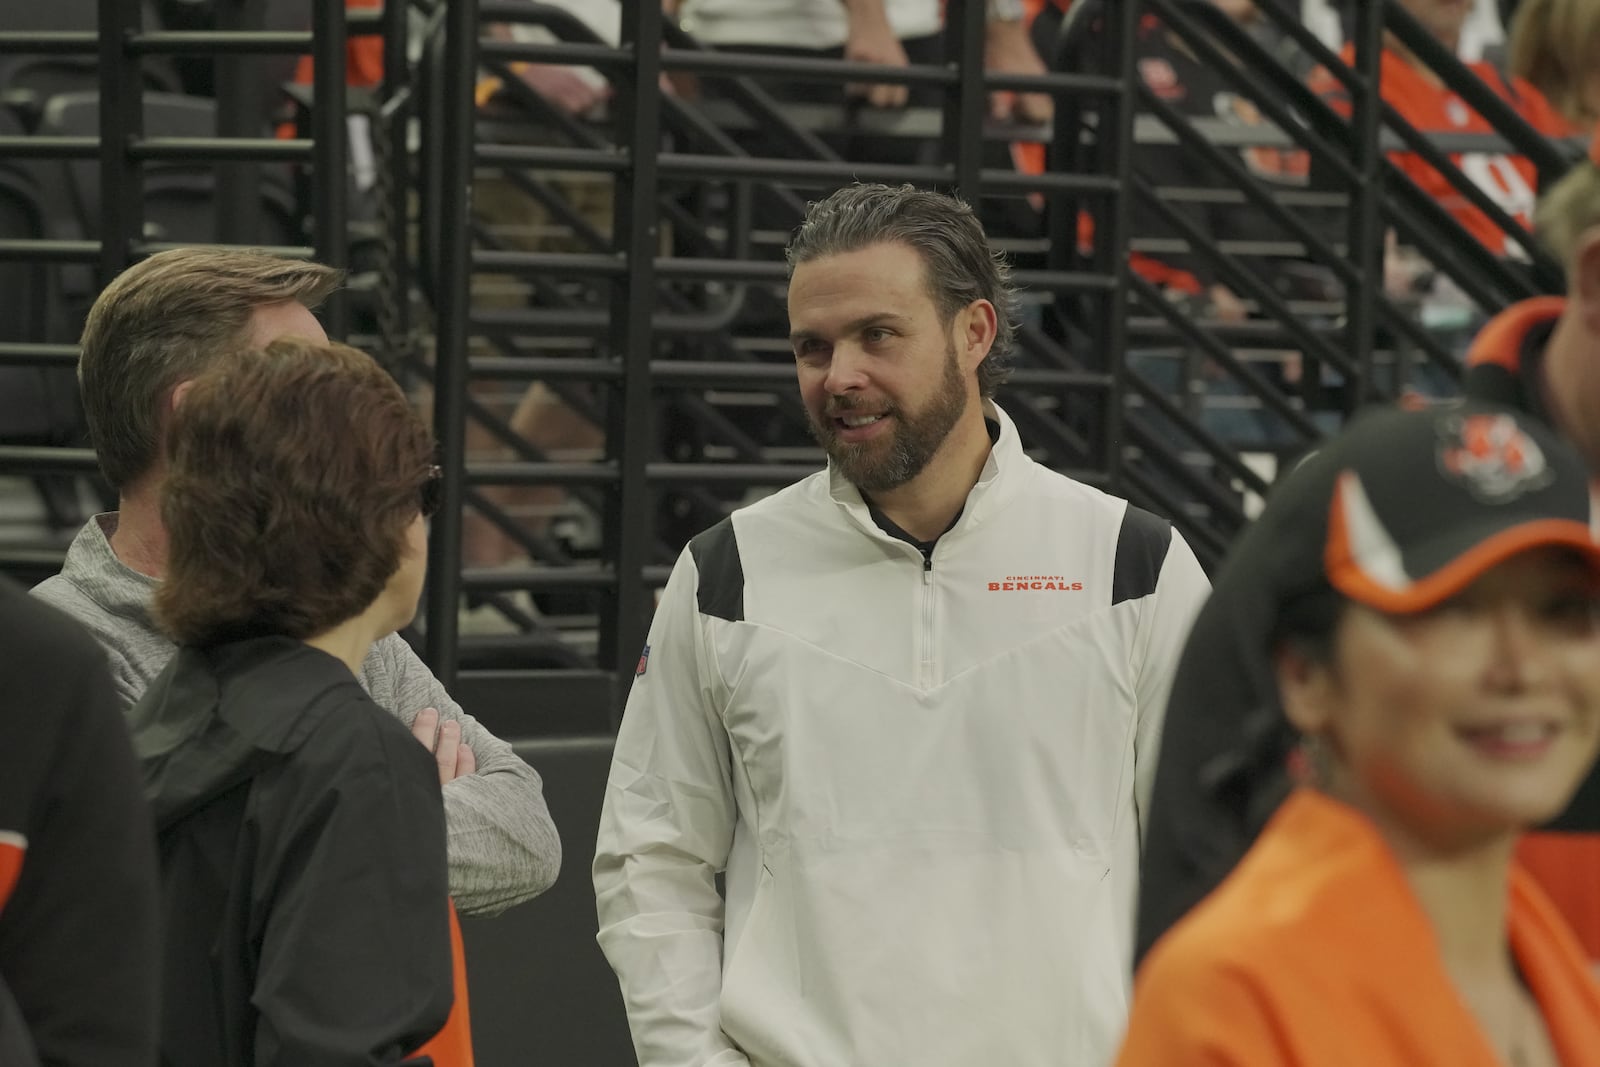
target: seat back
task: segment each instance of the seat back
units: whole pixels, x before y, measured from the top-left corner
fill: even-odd
[[[179,161],[151,161],[141,167],[145,240],[189,244],[210,243],[218,241],[217,184],[214,164]],[[144,133],[152,137],[214,137],[217,129],[216,103],[210,99],[167,93],[144,94]],[[297,245],[303,240],[290,172],[284,167],[261,165],[260,191],[262,210],[260,231],[244,239],[261,245]],[[71,93],[51,99],[42,119],[39,132],[54,136],[96,136],[99,128],[99,94]],[[67,164],[69,189],[76,213],[86,233],[97,233],[101,196],[99,164],[92,160],[75,160]]]
[[[65,443],[73,438],[81,425],[73,371],[0,365],[0,441],[11,444]],[[0,342],[49,342],[59,337],[61,308],[53,270],[45,263],[0,259]],[[41,169],[24,161],[0,159],[0,239],[38,240],[48,235],[48,227]],[[11,136],[21,133],[16,119],[0,109],[0,135]]]

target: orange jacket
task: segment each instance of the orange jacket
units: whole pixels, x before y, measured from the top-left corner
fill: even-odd
[[[471,1038],[469,1003],[463,940],[455,907],[452,900],[449,904],[449,918],[453,971],[454,1001],[444,1027],[430,1040],[414,1052],[413,1056],[430,1056],[435,1067],[473,1067],[474,1061]]]
[[[1386,49],[1381,56],[1380,78],[1383,100],[1421,133],[1493,133],[1495,128],[1451,91],[1433,82],[1428,75],[1395,53]],[[1536,201],[1538,177],[1533,164],[1522,155],[1475,152],[1451,155],[1452,162],[1506,212],[1527,227]],[[1389,157],[1421,190],[1451,213],[1460,225],[1496,254],[1506,254],[1507,244],[1504,233],[1486,215],[1471,204],[1448,179],[1414,153],[1394,152]],[[1535,129],[1550,137],[1567,136],[1575,130],[1530,83],[1514,78],[1509,84],[1491,63],[1479,62],[1467,65]],[[1352,109],[1342,83],[1326,70],[1317,70],[1309,80],[1313,89],[1325,97],[1334,109],[1347,117]],[[1354,63],[1354,46],[1346,46],[1341,56],[1346,63]]]
[[[1432,927],[1391,852],[1366,817],[1317,791],[1302,788],[1285,802],[1239,867],[1212,896],[1157,944],[1138,975],[1128,1035],[1117,1064],[1121,1067],[1501,1067],[1498,1055],[1445,972]],[[1600,990],[1571,931],[1525,871],[1512,869],[1508,917],[1511,948],[1543,1015],[1561,1064],[1600,1065]]]

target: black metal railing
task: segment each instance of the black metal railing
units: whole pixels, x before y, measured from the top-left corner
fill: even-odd
[[[260,175],[274,167],[310,165],[298,238],[280,250],[370,272],[378,311],[363,319],[360,294],[341,294],[326,311],[330,335],[357,334],[405,378],[427,380],[445,470],[445,504],[434,524],[422,635],[428,661],[448,687],[518,704],[488,713],[495,728],[512,733],[600,731],[615,725],[658,589],[687,537],[745,499],[818,469],[784,336],[782,248],[810,198],[852,179],[905,181],[960,192],[991,220],[994,239],[1012,253],[1026,301],[1018,369],[998,398],[1039,460],[1172,517],[1207,565],[1216,561],[1272,480],[1271,464],[1302,452],[1361,403],[1459,374],[1459,354],[1382,284],[1386,234],[1424,249],[1433,269],[1482,311],[1560,285],[1559,269],[1452,159],[1463,151],[1515,151],[1551,181],[1575,154],[1541,135],[1391,1],[1359,5],[1350,64],[1309,33],[1281,0],[1260,0],[1265,20],[1342,85],[1349,109],[1339,111],[1208,0],[1080,1],[1043,54],[1053,74],[988,78],[982,69],[983,5],[951,0],[939,62],[901,68],[702,47],[647,0],[626,3],[614,46],[565,11],[538,3],[415,0],[360,17],[318,0],[309,33],[265,32],[251,3],[231,6],[211,33],[141,29],[133,0],[101,0],[102,33],[0,34],[0,51],[99,57],[97,128],[84,134],[0,136],[0,160],[94,166],[104,196],[84,232],[0,238],[0,262],[26,261],[55,272],[83,305],[114,272],[163,245],[145,232],[141,180],[157,167],[200,160],[215,167],[220,242],[260,234]],[[260,83],[226,62],[218,72],[216,137],[169,136],[144,127],[142,65],[177,56],[259,57],[272,52],[314,56],[317,82],[300,96],[299,138],[257,138]],[[1247,129],[1184,113],[1138,79],[1139,20],[1149,14],[1263,117]],[[1385,34],[1402,42],[1496,130],[1469,136],[1413,130],[1378,91]],[[1225,323],[1129,269],[1129,253],[1194,257],[1249,305],[1249,319]],[[937,104],[885,114],[791,102],[773,81],[902,82],[937,90]],[[613,90],[604,115],[570,116],[518,80],[518,63],[594,66]],[[535,382],[601,441],[597,457],[532,441],[501,408]],[[1516,262],[1483,247],[1390,159],[1398,151],[1423,158],[1523,252]],[[376,222],[354,255],[345,124],[352,110],[369,116],[377,154]],[[474,210],[472,188],[489,179],[515,190],[561,242],[530,243]],[[0,445],[0,472],[49,475],[91,472],[90,452],[59,445]],[[384,33],[384,82],[369,98],[345,89],[345,33]],[[1242,164],[1240,150],[1265,146],[1305,152],[1316,178],[1306,189],[1269,185]],[[73,336],[0,340],[0,366],[64,370],[77,358]],[[987,93],[999,88],[1050,93],[1056,117],[1042,129],[988,119]],[[501,569],[462,560],[469,519],[509,537],[525,564]],[[1177,183],[1139,154],[1152,144],[1170,144],[1206,166],[1210,183]],[[1196,224],[1193,210],[1216,204],[1249,209],[1268,229],[1243,237]],[[532,522],[506,495],[529,487],[563,492],[557,520]],[[461,632],[460,605],[485,604],[507,624],[493,637]],[[1013,168],[1006,145],[1043,141],[1048,165],[1038,175]],[[571,200],[570,175],[608,189],[600,221]],[[543,27],[554,39],[543,44],[485,37],[489,23]],[[1278,276],[1302,269],[1327,285],[1315,297],[1281,288]],[[863,160],[849,150],[878,138],[912,149]],[[661,77],[699,79],[698,97],[661,92]],[[1261,439],[1225,427],[1221,414],[1247,411]],[[476,100],[480,70],[505,86],[487,107]],[[35,575],[37,552],[0,560]],[[493,456],[468,455],[468,439],[492,441]]]

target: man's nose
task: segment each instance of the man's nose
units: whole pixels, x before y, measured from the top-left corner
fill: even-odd
[[[866,357],[859,347],[849,343],[842,343],[835,346],[824,385],[829,395],[839,395],[863,388],[866,383]]]

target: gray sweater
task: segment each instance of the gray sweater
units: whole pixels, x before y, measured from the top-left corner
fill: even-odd
[[[461,709],[403,639],[393,634],[373,645],[358,680],[378,704],[408,724],[425,707],[437,707],[442,721],[452,719],[461,723],[463,741],[474,749],[478,772],[444,785],[451,895],[462,914],[489,915],[540,894],[554,882],[560,866],[561,845],[543,797],[541,779],[513,750]],[[109,542],[118,522],[116,512],[95,516],[72,541],[61,573],[35,587],[32,594],[67,613],[88,628],[107,652],[119,699],[128,713],[175,653],[177,646],[156,627],[149,606],[158,581],[129,568],[116,557]],[[129,719],[136,747],[143,749],[158,739],[146,736],[154,725]]]

